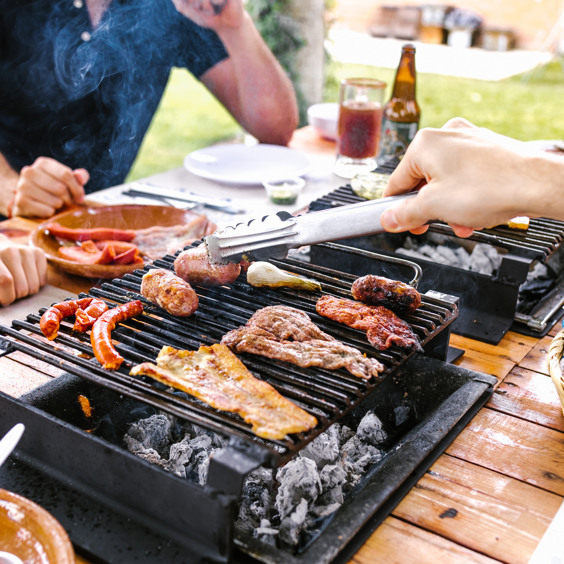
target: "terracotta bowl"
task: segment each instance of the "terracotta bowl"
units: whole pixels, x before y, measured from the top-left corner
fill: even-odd
[[[33,564],[38,563],[75,564],[75,557],[73,547],[67,534],[58,521],[49,513],[37,504],[26,498],[0,488],[0,551],[17,556],[23,562]]]
[[[59,222],[63,227],[76,228],[93,228],[104,227],[116,229],[142,229],[157,225],[162,226],[171,226],[186,223],[193,219],[197,214],[189,210],[184,210],[168,206],[136,205],[119,205],[115,206],[97,207],[90,208],[86,207],[68,211],[57,215],[42,223],[30,236],[30,244],[44,251],[46,257],[50,264],[70,274],[96,279],[118,278],[143,266],[139,264],[121,265],[86,265],[61,258],[58,254],[58,250],[61,245],[72,245],[72,242],[64,242],[50,235],[46,230],[46,225],[51,222]]]

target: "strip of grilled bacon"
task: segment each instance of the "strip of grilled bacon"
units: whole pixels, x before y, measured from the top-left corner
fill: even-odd
[[[353,328],[365,331],[369,341],[377,350],[386,350],[393,344],[403,348],[421,349],[419,339],[408,324],[397,316],[390,310],[382,306],[372,306],[348,299],[326,295],[317,300],[316,309],[319,314]]]
[[[287,434],[304,432],[316,426],[317,419],[280,394],[276,389],[266,382],[255,378],[241,361],[225,345],[215,344],[210,346],[201,346],[198,351],[179,350],[168,346],[162,348],[157,358],[157,365],[146,363],[133,367],[129,374],[136,376],[144,375],[190,394],[217,409],[239,414],[244,420],[252,425],[252,430],[257,436],[267,439],[283,439]]]
[[[292,363],[302,367],[319,367],[330,370],[344,368],[357,377],[368,379],[379,374],[383,369],[383,365],[376,359],[366,357],[358,350],[341,342],[324,332],[314,324],[306,313],[288,306],[268,306],[257,311],[244,326],[229,332],[222,338],[222,342],[236,352],[246,352]]]

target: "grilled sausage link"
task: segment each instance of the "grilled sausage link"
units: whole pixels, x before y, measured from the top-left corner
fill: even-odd
[[[140,314],[144,310],[141,301],[135,300],[121,305],[107,311],[96,320],[92,328],[91,337],[91,343],[95,357],[106,370],[117,370],[121,365],[124,359],[116,350],[112,342],[111,333],[118,323]]]
[[[375,275],[367,275],[360,278],[356,279],[352,285],[351,292],[355,299],[369,305],[379,305],[384,306],[397,313],[402,314],[407,314],[412,313],[421,305],[421,295],[416,289],[409,285],[402,282]]]
[[[75,322],[73,328],[74,331],[85,332],[92,327],[94,323],[102,314],[108,310],[108,306],[102,299],[93,298],[91,303],[84,309],[78,308],[75,314]]]
[[[180,253],[174,262],[174,272],[184,280],[192,285],[215,286],[220,285],[229,284],[236,280],[241,272],[241,268],[240,264],[231,263],[224,265],[213,265],[210,263],[206,247],[204,245],[197,247],[188,249]]]
[[[55,339],[58,333],[62,319],[74,315],[89,308],[93,316],[97,310],[101,307],[98,303],[103,304],[107,310],[106,304],[101,300],[94,298],[84,298],[76,300],[70,300],[55,304],[45,311],[40,320],[40,328],[45,337],[50,340]],[[96,307],[94,307],[94,302],[96,302]]]
[[[199,301],[197,294],[190,285],[190,284],[172,272],[165,269],[152,269],[143,276],[141,286],[141,294],[151,302],[156,304],[172,315],[186,317],[192,315],[198,307]]]

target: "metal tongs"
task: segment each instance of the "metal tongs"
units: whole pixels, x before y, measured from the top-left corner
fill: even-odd
[[[284,212],[228,227],[204,238],[210,260],[213,264],[223,264],[245,260],[266,260],[270,258],[285,258],[290,249],[308,245],[379,233],[384,231],[380,222],[381,214],[401,201],[416,196],[416,191],[407,194],[363,202],[296,216]]]

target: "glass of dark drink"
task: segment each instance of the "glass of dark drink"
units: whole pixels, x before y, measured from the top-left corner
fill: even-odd
[[[351,178],[358,174],[370,172],[377,167],[377,157],[379,149],[381,126],[385,95],[386,83],[377,79],[365,78],[349,78],[341,81],[340,90],[338,127],[337,134],[337,154],[334,172],[339,176],[346,178]]]

